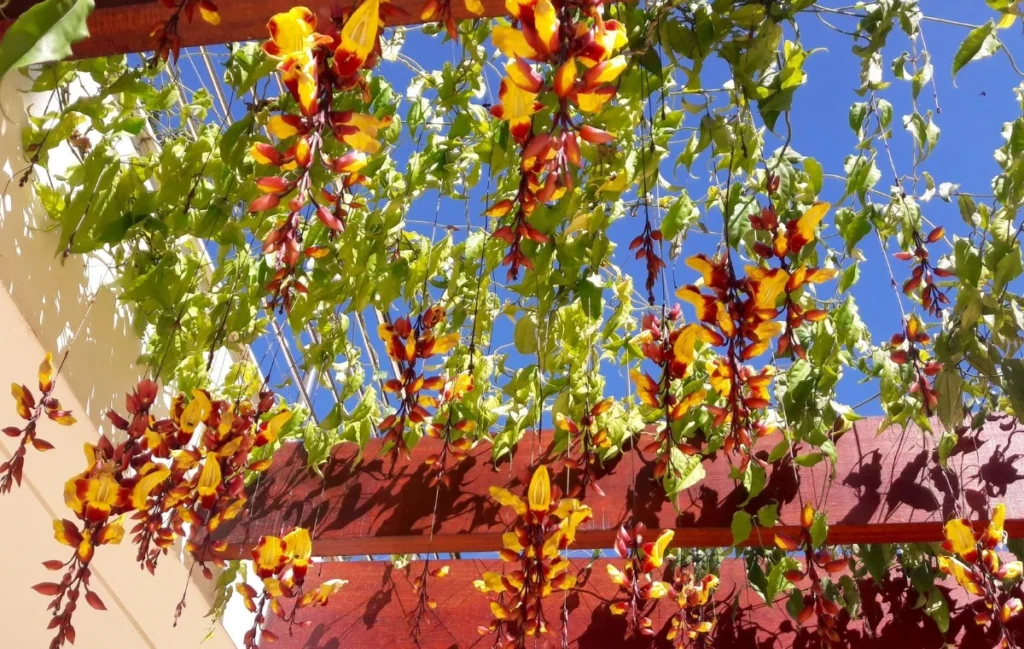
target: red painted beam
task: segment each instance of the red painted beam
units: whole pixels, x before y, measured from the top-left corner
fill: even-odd
[[[960,444],[950,461],[955,477],[939,470],[934,455],[936,439],[915,428],[889,430],[877,436],[878,417],[858,422],[853,430],[836,438],[839,460],[834,481],[829,482],[826,463],[799,469],[800,484],[795,483],[793,466],[787,461],[771,466],[766,487],[759,496],[748,503],[746,491],[729,476],[730,464],[722,455],[705,459],[706,478],[670,502],[643,455],[633,450],[603,469],[598,483],[606,496],[589,489],[582,500],[592,508],[594,519],[578,532],[577,549],[609,548],[619,524],[635,519],[654,529],[675,529],[677,546],[729,546],[733,540],[730,527],[734,512],[741,508],[751,512],[773,501],[780,504],[780,530],[793,535],[802,503],[809,502],[827,512],[830,525],[829,543],[941,541],[943,522],[959,509],[982,521],[991,503],[1002,500],[1008,507],[1007,531],[1014,537],[1024,535],[1024,475],[1016,469],[1024,455],[1024,437],[990,426]],[[431,487],[424,458],[438,451],[438,440],[422,439],[409,460],[389,472],[389,463],[377,457],[380,441],[371,441],[359,466],[352,464],[357,450],[351,445],[340,446],[324,469],[324,479],[308,470],[302,445],[286,444],[252,494],[250,510],[222,532],[232,556],[244,556],[263,534],[278,534],[296,525],[312,529],[315,553],[320,556],[438,552],[494,551],[500,548],[500,535],[510,522],[510,512],[499,507],[488,495],[490,485],[500,485],[520,494],[530,473],[530,457],[538,456],[550,461],[544,438],[525,437],[510,461],[496,467],[490,462],[490,446],[481,443],[454,473],[450,490]],[[756,529],[747,543],[772,545],[772,530]],[[556,471],[552,483],[565,486],[567,475]],[[764,456],[778,436],[761,442]],[[579,477],[568,476],[570,486]]]
[[[150,51],[155,47],[150,32],[154,24],[168,19],[172,12],[155,0],[97,0],[95,10],[88,20],[90,37],[73,47],[75,58],[87,58]],[[330,20],[332,6],[346,7],[356,5],[355,0],[298,0],[286,2],[279,0],[216,0],[222,22],[216,26],[205,23],[197,14],[191,24],[182,20],[178,31],[184,47],[263,39],[267,38],[266,23],[273,14],[284,11],[297,4],[306,6],[318,14],[324,25]],[[392,0],[391,5],[401,11],[387,22],[391,25],[413,24],[422,22],[419,17],[424,0]],[[13,0],[2,13],[8,20],[0,20],[0,38],[14,19],[33,4],[35,0]],[[481,0],[487,17],[506,14],[503,0]],[[466,10],[464,0],[451,0],[452,11],[457,20],[475,17]]]
[[[417,646],[421,649],[490,648],[494,638],[481,636],[476,628],[489,622],[489,598],[473,589],[472,582],[485,570],[501,571],[501,562],[464,560],[447,563],[452,570],[445,579],[429,579],[427,591],[439,606],[423,616],[417,643],[411,636],[419,597],[412,589],[412,581],[423,572],[421,562],[400,571],[387,563],[371,562],[329,563],[310,570],[309,586],[333,577],[350,581],[325,607],[300,612],[297,622],[309,621],[308,627],[291,626],[274,616],[269,628],[280,638],[272,645],[277,649],[368,649]],[[949,632],[943,637],[934,622],[916,606],[916,593],[904,579],[894,574],[891,582],[881,589],[866,578],[860,586],[865,619],[852,621],[845,612],[841,614],[839,629],[843,641],[839,646],[857,649],[943,649],[947,644],[965,649],[990,649],[995,643],[973,622],[974,610],[963,605],[968,595],[950,581],[939,586],[950,596],[952,613]],[[612,615],[606,606],[617,591],[606,575],[607,560],[596,561],[587,572],[588,560],[575,560],[575,571],[581,572],[581,588],[569,596],[555,595],[546,600],[545,612],[550,631],[545,637],[553,648],[558,646],[562,633],[561,611],[563,603],[568,614],[568,636],[571,647],[582,649],[648,649],[668,646],[664,636],[675,603],[668,597],[659,602],[651,618],[659,634],[653,645],[650,638],[625,638],[625,618]],[[705,646],[732,649],[819,648],[820,642],[811,629],[800,629],[785,611],[785,594],[771,607],[748,586],[743,560],[727,559],[720,569],[721,584],[716,595],[717,624]],[[1020,617],[1012,623],[1015,636],[1022,639]],[[432,569],[445,562],[431,561]]]

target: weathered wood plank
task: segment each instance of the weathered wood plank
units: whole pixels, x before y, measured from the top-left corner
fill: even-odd
[[[914,428],[877,433],[878,417],[858,422],[853,430],[836,438],[839,460],[834,481],[829,482],[826,463],[800,469],[801,483],[797,484],[789,461],[770,467],[766,488],[748,503],[746,491],[731,478],[729,462],[721,456],[705,459],[706,479],[669,502],[642,454],[633,450],[603,469],[598,481],[604,497],[589,488],[583,499],[593,509],[594,520],[579,531],[576,548],[610,548],[617,526],[634,518],[653,529],[675,529],[677,546],[728,546],[733,542],[730,527],[734,512],[741,508],[751,512],[770,502],[780,503],[780,530],[793,535],[804,501],[828,512],[831,543],[936,541],[942,538],[942,522],[958,510],[979,521],[986,519],[990,503],[1003,500],[1008,507],[1007,531],[1013,536],[1024,535],[1024,475],[1017,469],[1024,454],[1024,435],[1014,435],[989,425],[976,437],[962,441],[949,463],[959,478],[938,470],[934,457],[935,439]],[[538,456],[529,437],[510,461],[496,468],[490,462],[490,446],[480,444],[453,474],[452,489],[431,488],[424,458],[438,451],[438,440],[424,439],[413,452],[412,459],[389,472],[390,464],[377,457],[379,442],[371,441],[360,466],[353,466],[354,447],[341,446],[327,465],[322,479],[306,468],[304,451],[300,444],[286,444],[252,496],[251,510],[224,531],[231,556],[243,556],[262,534],[277,534],[296,525],[313,529],[315,554],[322,556],[435,552],[495,551],[511,518],[487,495],[490,485],[500,485],[521,493],[531,471],[530,456],[545,457],[549,435],[537,439]],[[747,543],[772,544],[772,531],[756,529]],[[563,487],[579,478],[558,471],[552,482]],[[769,449],[774,440],[764,440],[762,447]]]
[[[270,629],[279,636],[276,649],[361,649],[414,646],[411,633],[418,596],[412,589],[412,581],[422,573],[422,563],[416,562],[402,571],[380,562],[326,563],[310,570],[310,585],[332,578],[348,579],[348,585],[332,598],[327,607],[300,612],[299,621],[310,620],[308,628],[291,627],[273,615]],[[853,621],[842,612],[838,629],[843,639],[839,646],[855,649],[943,649],[946,645],[971,649],[988,649],[994,644],[973,621],[974,610],[964,606],[967,595],[950,580],[939,585],[950,597],[952,614],[948,635],[944,638],[932,620],[919,608],[915,608],[916,593],[902,577],[896,575],[883,591],[867,580],[860,587],[866,619]],[[670,597],[660,601],[651,618],[660,633],[654,645],[649,638],[625,638],[625,618],[611,615],[606,606],[617,590],[606,575],[607,560],[599,560],[586,572],[588,561],[574,560],[575,571],[582,571],[580,592],[548,599],[546,610],[551,646],[558,647],[563,627],[560,617],[563,601],[567,612],[569,646],[581,649],[649,649],[668,646],[664,636],[674,604]],[[770,607],[748,586],[742,560],[726,559],[719,572],[722,582],[716,595],[717,624],[706,646],[728,649],[777,649],[820,646],[813,628],[800,630],[785,612],[785,596]],[[428,581],[428,592],[439,605],[424,616],[417,645],[420,649],[489,648],[493,638],[480,636],[476,628],[489,620],[488,597],[474,590],[472,583],[484,570],[501,570],[500,561],[463,560],[447,562],[451,569],[447,578]],[[1020,617],[1013,624],[1014,635],[1021,637]],[[431,568],[446,562],[431,561]]]
[[[150,32],[154,24],[169,17],[172,13],[155,0],[97,0],[95,9],[88,22],[91,37],[73,47],[75,58],[85,58],[150,51],[155,47]],[[182,20],[179,29],[183,48],[267,38],[266,23],[273,14],[286,10],[296,4],[301,4],[316,12],[323,24],[329,24],[332,6],[341,7],[355,5],[351,0],[308,0],[295,2],[279,0],[217,0],[222,22],[215,27],[206,23],[197,16],[190,24]],[[423,0],[392,0],[391,5],[402,12],[388,20],[390,25],[419,24]],[[0,38],[14,19],[33,4],[34,0],[13,0],[2,13],[10,19],[0,21]],[[482,0],[486,17],[506,14],[502,0]],[[464,0],[452,0],[452,12],[457,20],[475,17],[465,8]]]

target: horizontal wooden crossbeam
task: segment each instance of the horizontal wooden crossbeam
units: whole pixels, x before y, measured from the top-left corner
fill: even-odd
[[[311,569],[307,582],[310,586],[335,577],[350,582],[323,607],[299,612],[297,622],[310,621],[307,627],[292,626],[272,615],[269,629],[277,635],[276,649],[367,649],[414,646],[411,636],[419,596],[411,586],[424,569],[421,561],[399,570],[384,562],[325,563]],[[864,617],[853,622],[842,612],[838,628],[842,641],[838,646],[856,649],[942,649],[948,645],[969,649],[989,649],[996,642],[972,621],[976,611],[965,605],[969,597],[950,580],[939,584],[950,600],[951,616],[949,632],[944,636],[916,601],[916,595],[903,576],[895,573],[884,588],[864,578],[859,585]],[[626,618],[612,615],[607,606],[618,590],[606,574],[606,559],[596,561],[574,560],[573,570],[581,579],[578,591],[566,597],[557,593],[547,600],[545,611],[551,646],[559,647],[564,627],[571,647],[583,649],[649,649],[669,646],[664,636],[676,603],[670,597],[660,601],[651,616],[659,635],[654,643],[647,637],[625,638]],[[771,607],[750,587],[742,559],[726,559],[720,570],[721,584],[716,594],[715,626],[705,646],[727,649],[780,649],[821,646],[812,624],[802,629],[785,613],[785,592]],[[499,561],[461,560],[446,563],[434,560],[429,567],[451,566],[447,578],[427,580],[427,593],[438,605],[422,617],[417,645],[420,649],[490,648],[494,638],[481,636],[477,627],[489,623],[489,597],[476,591],[471,583],[487,570],[502,571]],[[1011,625],[1015,637],[1022,637],[1019,616]],[[567,625],[562,624],[563,604],[567,614]]]
[[[91,37],[74,46],[74,57],[85,58],[150,51],[155,48],[150,32],[155,24],[168,18],[173,13],[155,0],[96,0],[96,8],[87,21]],[[332,6],[343,7],[358,4],[352,0],[216,0],[222,22],[216,26],[205,23],[197,14],[192,22],[181,21],[178,30],[183,47],[188,47],[267,38],[266,23],[271,16],[297,5],[304,5],[317,13],[323,24],[329,24]],[[390,25],[414,24],[424,22],[419,18],[424,0],[392,0],[391,5],[396,10],[388,21]],[[0,21],[0,38],[14,19],[34,4],[35,0],[11,0],[1,15],[10,19]],[[503,0],[482,0],[485,17],[505,15]],[[457,21],[476,17],[466,9],[464,0],[451,0],[452,12]]]
[[[839,460],[832,481],[828,462],[799,470],[799,484],[788,459],[768,468],[766,488],[752,501],[730,475],[730,462],[722,455],[705,459],[706,478],[671,501],[667,499],[647,457],[634,449],[602,469],[597,483],[606,495],[601,496],[591,487],[582,496],[593,511],[593,520],[578,531],[577,549],[610,548],[619,524],[637,520],[652,529],[675,529],[675,544],[690,547],[729,546],[732,542],[731,522],[737,509],[753,513],[764,504],[779,503],[779,525],[772,529],[755,529],[745,543],[772,545],[775,531],[795,535],[802,505],[807,502],[828,513],[830,543],[927,542],[943,539],[942,522],[959,510],[983,522],[992,502],[1005,502],[1008,508],[1007,531],[1014,537],[1024,535],[1024,475],[1017,470],[1024,455],[1024,435],[1014,435],[993,425],[963,439],[948,462],[956,476],[938,469],[934,451],[937,439],[916,428],[891,429],[879,435],[880,418],[869,418],[835,439]],[[501,534],[511,522],[511,513],[488,496],[492,484],[522,493],[534,465],[530,458],[553,462],[549,435],[525,436],[509,462],[496,467],[490,462],[491,446],[481,443],[453,473],[451,488],[431,488],[425,459],[440,450],[438,439],[422,439],[409,460],[390,470],[390,463],[378,457],[380,441],[370,441],[358,466],[354,445],[341,446],[323,468],[322,479],[307,468],[302,444],[285,444],[251,496],[250,511],[220,531],[229,543],[229,556],[244,557],[262,535],[276,535],[298,525],[312,530],[315,554],[322,556],[440,552],[483,552],[501,549]],[[559,470],[552,477],[554,485],[571,487],[580,476]],[[780,437],[761,441],[762,457]]]

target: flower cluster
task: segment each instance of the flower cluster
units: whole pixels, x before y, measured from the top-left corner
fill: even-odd
[[[372,115],[334,109],[334,92],[360,88],[365,96],[369,89],[360,71],[375,63],[383,11],[380,0],[367,0],[352,13],[339,32],[317,33],[317,16],[304,6],[273,16],[267,25],[272,38],[262,46],[265,52],[279,61],[278,68],[283,82],[298,105],[298,114],[286,112],[270,118],[267,129],[277,143],[257,142],[249,152],[257,164],[276,168],[276,175],[257,178],[256,185],[262,195],[249,205],[252,213],[266,212],[286,203],[287,213],[263,240],[265,254],[276,254],[278,269],[268,285],[273,305],[289,310],[297,294],[309,290],[296,274],[303,258],[319,259],[329,252],[322,247],[302,245],[305,208],[310,207],[333,237],[343,230],[348,212],[361,206],[351,189],[367,180],[359,172],[367,163],[367,156],[380,150],[378,131],[390,123],[390,118],[378,119]],[[314,187],[313,176],[321,171],[334,181],[334,188]]]
[[[671,592],[677,603],[678,610],[671,619],[666,639],[670,641],[674,649],[682,649],[688,646],[699,646],[695,643],[702,637],[710,633],[714,626],[714,618],[708,620],[708,604],[719,583],[719,578],[713,574],[708,574],[697,581],[692,566],[684,569],[677,569],[672,581]]]
[[[1019,597],[1011,596],[1005,586],[1020,579],[1023,569],[1021,561],[1001,562],[995,549],[1006,541],[1004,526],[1006,512],[1004,503],[995,505],[990,523],[980,536],[976,536],[969,521],[958,519],[949,520],[945,525],[945,541],[942,547],[951,554],[938,557],[939,567],[943,573],[953,575],[958,584],[970,594],[981,598],[985,608],[974,617],[979,625],[993,625],[997,627],[1001,646],[1007,648],[1015,645],[1005,625],[1022,611],[1022,603]]]
[[[655,541],[644,543],[643,538],[647,528],[640,522],[631,529],[621,526],[616,536],[615,552],[627,562],[622,571],[610,562],[606,567],[610,580],[619,587],[619,593],[609,606],[613,614],[627,616],[627,636],[640,635],[653,636],[657,633],[650,616],[658,600],[669,594],[670,588],[668,584],[657,579],[654,572],[665,564],[665,553],[674,535],[672,530],[663,531]]]
[[[266,471],[271,460],[250,460],[251,450],[273,442],[292,413],[286,410],[260,423],[260,417],[269,413],[275,401],[271,392],[261,393],[259,404],[211,401],[207,393],[197,390],[187,405],[180,394],[174,401],[169,418],[158,420],[150,413],[159,391],[156,382],[146,379],[126,399],[127,419],[112,411],[107,414],[114,427],[126,434],[116,446],[103,436],[96,444],[85,445],[86,468],[64,484],[64,501],[77,520],[54,520],[55,539],[75,550],[68,562],[49,561],[44,564],[50,570],[64,570],[61,582],[38,584],[35,590],[54,597],[49,606],[55,612],[51,627],[58,629],[52,648],[74,639],[73,614],[81,590],[94,608],[104,608],[97,595],[89,593],[90,564],[97,546],[120,543],[125,533],[123,522],[126,516],[137,522],[132,529],[133,540],[139,547],[137,560],[151,572],[155,570],[159,555],[167,552],[177,538],[185,538],[185,547],[200,563],[221,548],[209,536],[222,523],[239,515],[246,501],[244,490],[246,472]],[[203,573],[210,578],[212,572],[203,564]]]
[[[467,457],[473,443],[471,435],[476,429],[476,422],[460,416],[457,406],[466,393],[473,390],[473,379],[469,373],[457,374],[453,379],[445,381],[441,390],[438,411],[443,415],[435,418],[425,432],[430,436],[443,441],[441,452],[428,456],[424,462],[432,473],[431,485],[451,486],[449,471]],[[452,464],[447,463],[449,458],[453,460]]]
[[[480,627],[481,633],[494,633],[497,638],[496,645],[507,648],[526,648],[528,637],[536,637],[548,633],[543,602],[554,590],[570,590],[576,585],[576,577],[569,572],[570,562],[560,553],[574,542],[578,526],[591,518],[591,509],[574,499],[553,500],[548,469],[541,464],[535,471],[529,484],[526,501],[504,489],[491,486],[490,493],[494,500],[513,509],[517,517],[510,530],[503,534],[503,548],[500,552],[501,560],[517,565],[515,569],[503,573],[487,572],[473,584],[480,592],[496,594],[490,605],[492,618],[488,626]]]
[[[598,113],[616,93],[614,83],[627,65],[626,57],[615,54],[628,42],[624,26],[615,20],[603,20],[601,3],[563,0],[510,0],[506,5],[513,19],[513,26],[496,26],[491,33],[494,44],[509,60],[499,91],[500,103],[490,109],[494,116],[508,123],[511,135],[521,145],[520,182],[515,198],[501,200],[486,211],[488,216],[503,217],[515,210],[512,223],[495,229],[494,236],[510,245],[502,264],[510,266],[508,277],[516,280],[522,267],[533,268],[522,248],[524,238],[540,244],[548,243],[548,237],[530,225],[529,218],[537,206],[556,201],[573,186],[574,169],[582,165],[581,140],[595,146],[608,144],[614,140],[613,135],[575,118],[576,113],[591,114]],[[533,116],[546,112],[547,131],[535,133]]]
[[[263,580],[263,593],[257,593],[255,588],[244,582],[236,584],[235,588],[249,612],[256,614],[252,626],[245,634],[244,640],[246,649],[256,649],[262,639],[271,642],[277,639],[277,635],[263,628],[267,620],[267,607],[289,625],[305,626],[309,621],[296,622],[296,615],[300,609],[326,605],[330,596],[339,591],[348,582],[343,579],[329,579],[312,590],[305,590],[306,573],[312,560],[313,546],[308,529],[297,527],[282,537],[272,536],[263,536],[252,550],[252,561],[256,576]],[[293,602],[290,611],[284,607],[287,601]]]
[[[701,253],[688,259],[686,264],[701,274],[704,288],[689,284],[678,291],[678,296],[695,307],[698,318],[710,332],[714,345],[726,347],[724,355],[714,362],[710,372],[710,384],[724,404],[708,407],[715,416],[714,426],[728,424],[723,449],[741,454],[743,468],[752,456],[751,450],[756,441],[773,430],[761,414],[770,404],[769,387],[774,377],[774,367],[770,365],[759,371],[744,363],[762,355],[779,335],[779,352],[803,355],[803,349],[795,340],[794,329],[804,322],[822,320],[827,314],[820,310],[803,310],[796,298],[805,286],[831,279],[835,271],[790,264],[789,259],[797,257],[803,248],[814,240],[816,228],[831,206],[826,203],[817,203],[799,217],[781,225],[771,205],[751,221],[759,236],[772,242],[758,241],[755,251],[764,259],[773,258],[781,261],[778,267],[747,266],[745,276],[738,275],[729,253],[714,260]],[[786,314],[786,325],[776,320],[783,308]]]
[[[656,413],[658,429],[654,440],[644,450],[656,451],[655,477],[662,478],[672,469],[671,449],[675,448],[687,455],[694,455],[700,452],[698,448],[684,441],[676,441],[673,432],[673,424],[681,420],[693,409],[704,402],[707,391],[698,389],[682,396],[673,387],[673,383],[681,381],[690,376],[693,371],[698,342],[717,344],[722,342],[715,332],[699,324],[680,325],[681,311],[677,305],[666,316],[667,323],[651,313],[646,314],[642,321],[642,340],[641,351],[646,359],[656,364],[660,370],[660,377],[656,380],[648,373],[634,369],[630,374],[642,403]]]
[[[796,621],[802,625],[808,623],[813,616],[818,623],[816,628],[823,647],[828,648],[841,641],[836,629],[839,614],[843,607],[833,599],[836,589],[824,586],[829,580],[829,575],[845,571],[849,565],[849,559],[834,556],[824,548],[816,549],[812,538],[811,529],[818,514],[810,503],[807,503],[801,512],[801,530],[799,538],[795,539],[783,533],[775,532],[775,540],[777,545],[788,552],[803,550],[805,554],[805,568],[792,568],[784,573],[784,577],[791,583],[798,585],[805,580],[811,581],[808,591],[803,597],[802,606],[796,614]]]
[[[928,244],[938,242],[944,235],[944,228],[940,226],[932,230],[927,236],[923,236],[916,228],[913,233],[914,250],[895,253],[894,257],[903,261],[913,261],[913,270],[910,278],[905,281],[902,287],[903,293],[909,296],[914,295],[919,291],[920,301],[926,312],[936,317],[941,315],[942,307],[950,302],[949,297],[935,284],[935,277],[948,278],[954,276],[953,272],[947,269],[934,267],[929,260]]]
[[[578,424],[571,418],[561,413],[556,414],[555,427],[568,436],[566,452],[563,457],[563,463],[566,467],[580,472],[580,479],[569,494],[571,496],[582,496],[588,486],[592,486],[595,492],[600,496],[606,495],[595,481],[601,451],[610,448],[611,442],[606,431],[597,425],[597,418],[609,411],[614,403],[613,399],[607,398],[587,409]]]
[[[204,21],[215,26],[220,24],[221,20],[217,5],[211,0],[160,0],[161,5],[173,12],[168,19],[158,21],[151,27],[150,32],[155,41],[155,51],[158,58],[166,62],[172,54],[176,63],[179,57],[181,46],[181,40],[178,30],[181,18],[185,18],[187,22],[192,22],[197,9]]]
[[[39,437],[37,431],[38,424],[44,412],[49,419],[62,426],[70,426],[76,422],[70,411],[64,410],[60,403],[52,394],[55,386],[52,354],[47,352],[38,369],[38,383],[39,395],[38,400],[28,387],[17,383],[12,383],[11,390],[18,415],[27,422],[22,426],[10,426],[3,428],[3,433],[10,437],[20,437],[20,441],[12,457],[0,465],[0,495],[12,489],[13,484],[21,484],[27,447],[30,445],[38,451],[44,452],[54,448],[51,443]]]
[[[379,426],[394,462],[401,455],[408,455],[408,447],[405,436],[409,429],[424,423],[431,415],[429,408],[437,408],[439,404],[436,397],[422,394],[423,390],[436,391],[444,387],[444,379],[441,375],[429,376],[422,372],[419,363],[450,350],[460,341],[458,331],[438,337],[434,336],[434,329],[445,317],[444,308],[434,304],[412,322],[406,317],[381,324],[378,332],[389,356],[397,366],[398,376],[387,381],[384,386],[384,391],[396,394],[400,400],[397,409],[382,420]]]

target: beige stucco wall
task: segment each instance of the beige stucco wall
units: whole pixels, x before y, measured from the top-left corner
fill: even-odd
[[[62,482],[85,467],[81,446],[99,436],[105,411],[112,406],[123,408],[125,392],[134,386],[143,370],[134,364],[142,345],[128,325],[127,314],[118,312],[112,292],[103,285],[108,276],[100,259],[68,258],[63,264],[55,254],[57,234],[41,230],[46,218],[28,187],[19,188],[17,180],[26,164],[20,150],[20,131],[25,119],[25,108],[42,99],[23,92],[25,81],[13,73],[0,81],[0,188],[7,187],[0,199],[0,427],[20,424],[6,386],[15,381],[35,388],[35,370],[45,351],[53,351],[58,362],[70,344],[70,354],[57,382],[56,397],[80,419],[77,425],[65,429],[43,420],[39,435],[56,445],[56,449],[44,454],[29,450],[23,486],[0,498],[0,628],[0,646],[21,649],[46,649],[53,632],[46,630],[48,599],[29,590],[34,583],[53,580],[55,575],[39,565],[46,559],[65,559],[69,549],[53,540],[51,520],[63,515]],[[120,546],[99,548],[94,563],[94,587],[109,609],[104,613],[81,606],[75,615],[78,649],[197,648],[208,632],[209,585],[200,577],[189,588],[187,608],[176,628],[171,625],[175,606],[189,579],[188,570],[173,556],[165,557],[154,577],[134,563],[135,548],[127,540]],[[232,649],[234,644],[220,625],[202,647]],[[10,457],[16,440],[0,435],[0,462]]]

